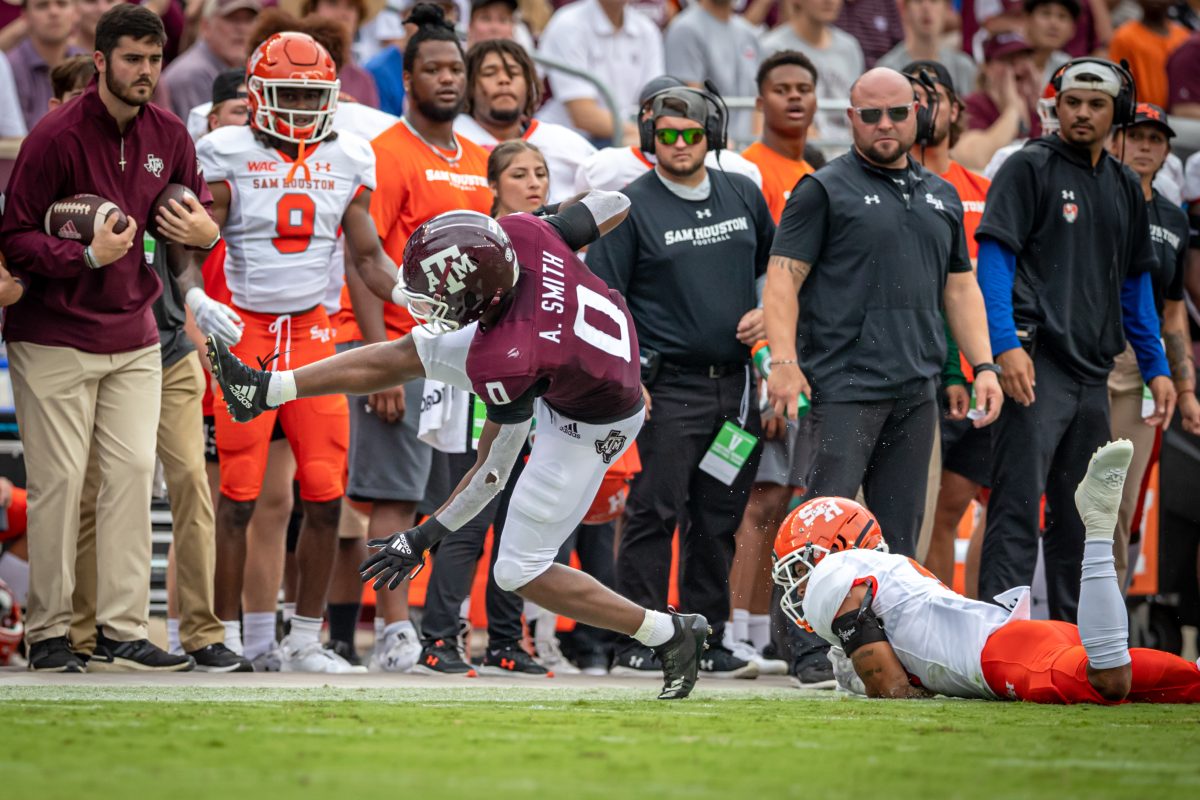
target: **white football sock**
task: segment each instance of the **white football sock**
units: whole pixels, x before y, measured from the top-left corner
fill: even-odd
[[[12,592],[18,605],[24,607],[27,599],[29,580],[29,563],[9,551],[0,556],[0,580],[4,581]]]
[[[755,649],[761,653],[766,646],[770,643],[770,638],[771,628],[769,615],[752,614],[749,618],[749,640]]]
[[[1087,654],[1090,666],[1097,669],[1117,667],[1132,663],[1128,648],[1128,619],[1126,607],[1118,586],[1111,540],[1095,536],[1085,542],[1078,613],[1078,625],[1081,641]]]
[[[320,641],[320,632],[322,624],[322,618],[312,618],[295,615],[292,619],[290,633],[288,638],[292,640],[292,645],[296,646]]]
[[[267,405],[274,407],[293,400],[297,399],[297,391],[293,370],[288,370],[273,372],[267,388],[266,401]]]
[[[296,604],[293,602],[284,602],[281,607],[282,621],[286,624],[290,622],[295,615],[295,610]]]
[[[750,613],[747,609],[734,608],[732,612],[731,619],[731,633],[732,639],[736,642],[750,641],[749,626]]]
[[[183,652],[180,640],[179,630],[180,622],[179,618],[172,618],[168,617],[166,621],[167,631],[167,642],[168,644],[167,651],[172,654],[180,654]]]
[[[243,648],[241,632],[241,624],[240,620],[220,621],[225,630],[225,635],[224,642],[227,648],[239,655],[243,655]]]
[[[649,647],[655,647],[663,644],[671,639],[675,631],[671,615],[664,613],[650,610],[646,610],[644,620],[641,626],[633,636],[636,640]]]
[[[416,632],[413,623],[409,620],[402,620],[385,625],[382,634],[385,637],[389,635],[403,631],[411,632],[415,638]]]
[[[251,612],[243,614],[244,636],[244,656],[251,660],[268,651],[275,645],[276,625],[276,614],[269,612]]]
[[[1091,458],[1085,476],[1078,486],[1074,496],[1076,506],[1085,527],[1085,534],[1088,539],[1105,539],[1112,544],[1126,476],[1133,453],[1133,445],[1127,440],[1120,439],[1109,443],[1098,449]]]

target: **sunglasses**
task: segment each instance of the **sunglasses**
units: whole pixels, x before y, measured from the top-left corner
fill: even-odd
[[[881,121],[885,111],[892,122],[902,122],[907,120],[912,109],[911,104],[886,108],[854,107],[855,111],[864,124],[873,125],[877,124]]]
[[[696,128],[683,130],[668,128],[655,130],[655,135],[658,141],[665,145],[674,145],[681,136],[687,146],[695,145],[704,138],[704,129],[700,128]]]

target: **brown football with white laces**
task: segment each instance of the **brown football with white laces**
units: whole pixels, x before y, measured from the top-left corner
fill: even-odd
[[[79,194],[53,202],[45,214],[45,232],[49,235],[62,239],[76,241],[85,246],[91,244],[96,233],[111,215],[117,215],[114,233],[122,233],[128,226],[128,220],[126,216],[116,204],[94,194]]]

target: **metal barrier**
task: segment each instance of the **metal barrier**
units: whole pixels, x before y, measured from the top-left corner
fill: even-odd
[[[612,145],[616,147],[622,146],[624,138],[620,114],[614,97],[607,84],[586,71],[562,62],[545,57],[534,51],[531,55],[535,63],[547,69],[559,71],[587,81],[597,88],[614,121],[613,128]]]

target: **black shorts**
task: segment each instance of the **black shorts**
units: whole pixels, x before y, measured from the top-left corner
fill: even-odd
[[[986,488],[990,487],[992,457],[991,456],[991,426],[976,429],[970,419],[958,421],[943,418],[941,422],[943,470],[958,474]]]
[[[215,418],[210,415],[202,417],[202,423],[205,443],[204,452],[206,463],[218,464],[219,460],[215,437]],[[285,439],[286,435],[277,419],[271,435],[271,441]]]

